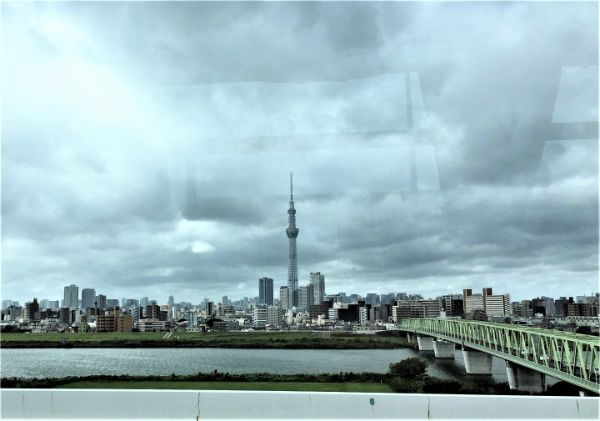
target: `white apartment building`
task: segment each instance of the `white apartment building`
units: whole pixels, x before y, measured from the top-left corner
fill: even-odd
[[[253,310],[253,315],[252,319],[254,327],[265,327],[267,323],[268,309],[266,306],[255,306]]]
[[[484,288],[482,294],[473,294],[471,289],[463,289],[464,314],[471,314],[477,310],[483,310],[486,314],[488,318],[495,317],[505,317],[511,314],[510,294],[493,294],[492,288]]]

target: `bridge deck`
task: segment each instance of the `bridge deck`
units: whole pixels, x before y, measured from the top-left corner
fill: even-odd
[[[450,319],[404,319],[398,327],[402,330],[432,336],[466,346],[504,359],[576,385],[596,393],[600,392],[600,338],[588,335],[507,324],[481,322]]]

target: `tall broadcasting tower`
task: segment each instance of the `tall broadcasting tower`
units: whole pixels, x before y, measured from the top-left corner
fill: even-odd
[[[298,305],[298,274],[297,257],[296,240],[299,230],[296,226],[296,219],[295,217],[296,211],[294,207],[293,192],[293,177],[291,172],[290,175],[290,200],[288,212],[288,217],[289,225],[286,231],[287,236],[289,240],[288,280],[287,284],[288,286],[288,308]]]

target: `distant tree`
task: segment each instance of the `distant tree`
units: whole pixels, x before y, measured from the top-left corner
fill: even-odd
[[[461,390],[462,386],[459,382],[452,380],[430,379],[422,386],[422,391],[425,393],[441,393],[456,394]]]
[[[387,379],[387,384],[389,385],[393,392],[398,393],[417,393],[419,390],[419,382],[405,380],[398,378]]]
[[[390,374],[406,379],[414,379],[420,377],[424,375],[426,370],[427,364],[426,362],[418,358],[409,358],[398,362],[390,364],[389,369]]]
[[[472,320],[481,321],[487,321],[488,319],[487,315],[483,309],[477,309],[473,311],[472,316]]]
[[[542,393],[543,395],[560,396],[579,396],[579,391],[582,389],[577,386],[568,383],[564,381],[560,381],[548,387],[546,391]],[[590,394],[593,396],[595,395],[592,393]]]

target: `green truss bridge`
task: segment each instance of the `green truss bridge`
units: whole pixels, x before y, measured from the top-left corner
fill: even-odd
[[[407,332],[408,341],[417,341],[420,350],[433,350],[437,358],[454,358],[455,344],[461,344],[467,373],[474,374],[491,374],[491,357],[496,356],[506,361],[508,379],[511,389],[539,392],[545,389],[545,374],[578,386],[585,390],[596,393],[600,392],[600,338],[591,335],[571,333],[516,325],[440,318],[441,319],[404,319],[398,324],[399,329]]]

